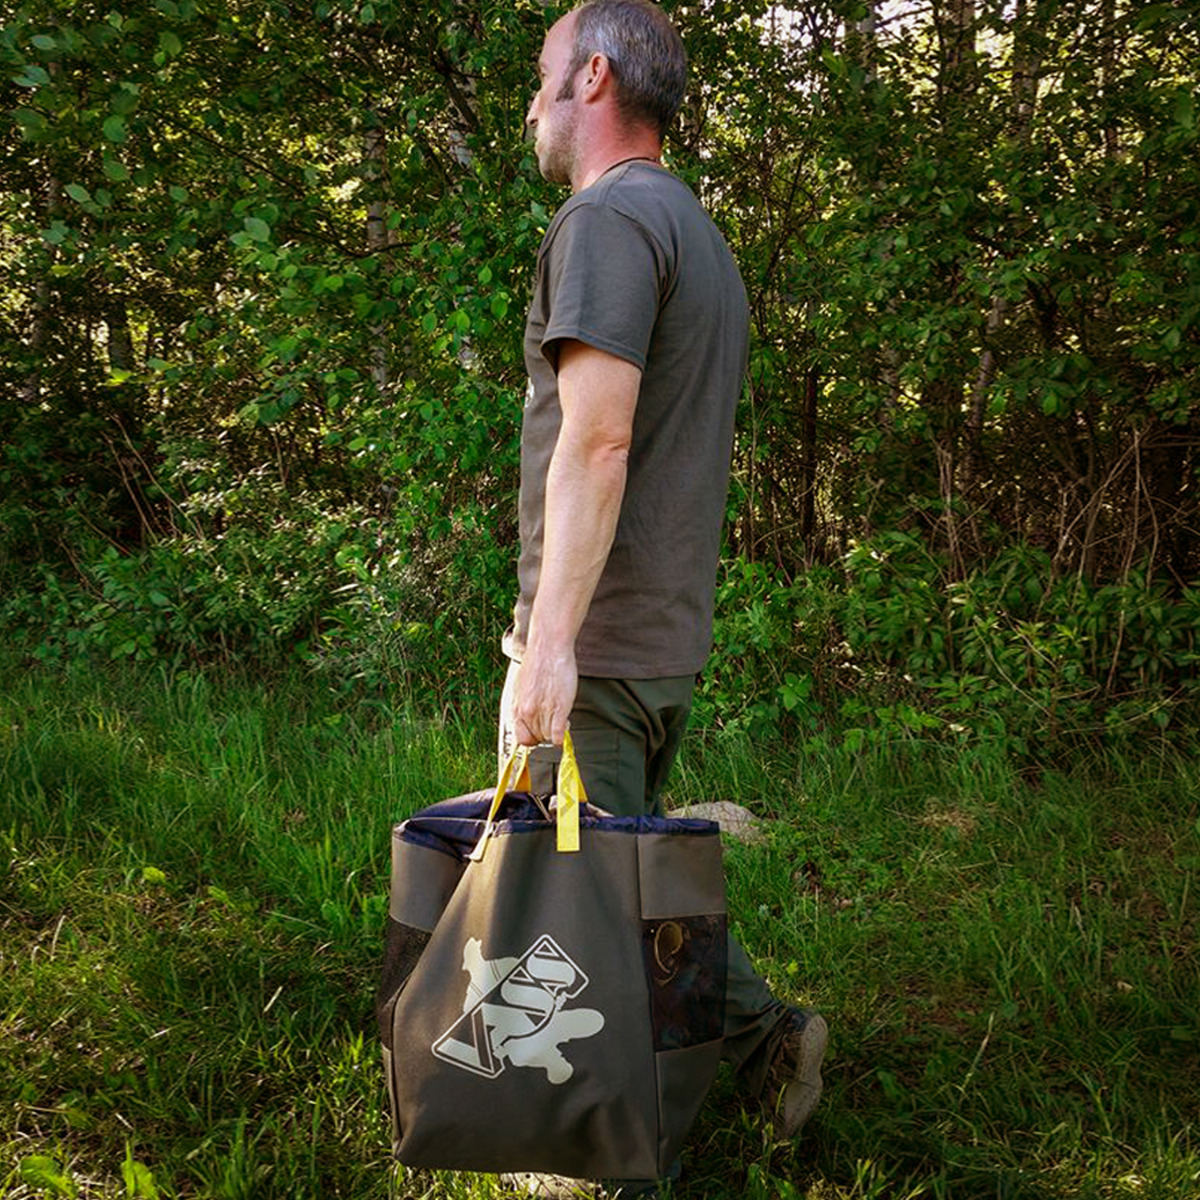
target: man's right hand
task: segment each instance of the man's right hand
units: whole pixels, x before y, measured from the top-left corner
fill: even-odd
[[[545,652],[532,645],[526,649],[519,668],[513,712],[513,731],[517,744],[529,746],[547,743],[562,745],[577,691],[578,677],[574,651]]]

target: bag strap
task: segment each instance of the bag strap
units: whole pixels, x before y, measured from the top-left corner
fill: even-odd
[[[578,852],[580,848],[580,805],[586,802],[586,792],[581,778],[569,729],[564,732],[563,754],[557,775],[556,846],[558,852]]]
[[[580,848],[580,807],[587,799],[569,730],[564,735],[562,760],[558,768],[556,798],[556,850],[563,853],[577,852]],[[529,747],[517,745],[501,769],[493,800],[488,812],[483,831],[474,849],[468,857],[473,861],[481,861],[492,833],[496,817],[505,796],[511,791],[530,790]]]

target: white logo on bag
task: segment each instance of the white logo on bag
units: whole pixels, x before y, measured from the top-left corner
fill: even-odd
[[[589,983],[588,978],[549,936],[542,935],[521,957],[490,961],[483,958],[479,939],[469,939],[463,949],[463,967],[470,975],[463,1015],[433,1046],[433,1053],[445,1061],[490,1079],[499,1076],[508,1064],[545,1070],[550,1084],[563,1084],[575,1071],[560,1049],[563,1042],[594,1036],[605,1026],[604,1015],[593,1009],[564,1009],[565,1002],[575,999]]]

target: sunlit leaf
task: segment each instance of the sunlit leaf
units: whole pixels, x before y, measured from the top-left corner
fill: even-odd
[[[267,223],[258,217],[246,217],[243,222],[246,233],[256,242],[269,242],[271,235],[271,230]]]
[[[20,1175],[23,1181],[33,1187],[43,1189],[56,1196],[74,1197],[78,1191],[73,1179],[56,1160],[48,1156],[34,1155],[21,1159],[19,1167]]]

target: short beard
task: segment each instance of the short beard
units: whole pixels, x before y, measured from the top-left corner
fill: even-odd
[[[561,121],[553,127],[552,136],[543,144],[542,153],[539,157],[539,171],[548,182],[568,185],[572,183],[571,175],[574,164],[574,142],[575,138],[574,117],[572,112],[565,123]]]

